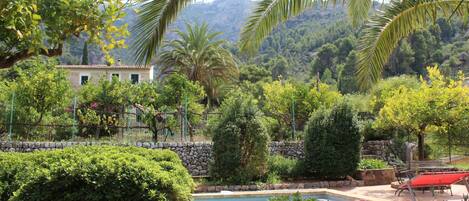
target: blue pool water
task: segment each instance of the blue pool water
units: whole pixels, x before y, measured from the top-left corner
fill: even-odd
[[[269,201],[267,200],[272,197],[268,196],[261,196],[263,197],[255,196],[248,196],[250,197],[246,197],[226,198],[198,198],[194,200],[197,201]],[[304,196],[304,198],[316,198],[320,201],[348,201],[344,199],[326,195],[314,195],[312,196]]]

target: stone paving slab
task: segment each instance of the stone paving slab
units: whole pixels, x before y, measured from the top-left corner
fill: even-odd
[[[350,187],[344,188],[338,188],[335,190],[341,191],[347,193],[351,195],[361,195],[378,199],[389,201],[411,201],[410,195],[408,191],[404,191],[400,196],[394,196],[395,189],[391,188],[390,185],[381,185],[379,186],[369,186],[349,188]],[[468,194],[467,188],[463,185],[452,185],[453,195],[452,197],[448,189],[442,193],[437,190],[434,198],[431,192],[427,191],[423,193],[420,191],[416,191],[416,196],[418,201],[443,201],[454,200],[461,201],[464,194]]]

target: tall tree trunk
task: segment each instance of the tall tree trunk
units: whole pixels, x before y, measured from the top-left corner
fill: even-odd
[[[153,133],[153,142],[156,142],[154,143],[158,142],[158,134],[157,119],[155,118],[153,118],[153,122],[151,126],[150,124],[151,129]]]
[[[158,132],[159,131],[155,130],[153,132],[153,142],[156,142],[154,143],[158,142]]]
[[[419,160],[421,161],[425,159],[425,143],[424,141],[425,137],[423,132],[420,132],[418,135],[418,152]]]
[[[188,124],[189,135],[190,137],[190,142],[194,142],[193,130],[192,125]]]

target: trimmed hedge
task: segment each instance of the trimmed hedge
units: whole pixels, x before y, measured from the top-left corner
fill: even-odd
[[[328,179],[334,179],[343,178],[349,175],[353,175],[357,168],[359,162],[360,142],[360,135],[356,117],[350,105],[345,102],[338,102],[332,109],[328,110],[323,108],[314,113],[308,123],[305,140],[305,170],[312,176]]]
[[[259,118],[260,114],[252,96],[238,92],[232,95],[224,101],[220,108],[222,114],[220,119],[215,125],[213,130],[214,134],[213,139],[213,162],[211,166],[210,173],[213,179],[223,182],[234,183],[246,183],[261,178],[266,173],[267,167],[268,147],[269,137]]]
[[[191,177],[176,154],[167,150],[152,150],[134,147],[88,146],[78,146],[62,150],[44,151],[29,153],[0,153],[0,201],[39,201],[53,200],[76,201],[135,200],[152,201],[175,200],[180,201],[191,200],[191,192],[195,186]]]

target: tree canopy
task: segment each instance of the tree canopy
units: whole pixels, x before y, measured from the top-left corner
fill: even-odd
[[[123,8],[126,4],[120,0],[97,0],[93,1],[85,0],[65,0],[59,1],[39,0],[35,1],[23,0],[5,0],[0,3],[0,47],[0,68],[8,68],[14,65],[18,61],[23,60],[36,55],[55,56],[61,55],[66,40],[75,37],[85,37],[89,40],[99,45],[104,53],[106,53],[106,59],[111,63],[114,61],[108,53],[112,49],[125,46],[123,37],[128,36],[127,25],[115,25],[116,21],[124,16]]]
[[[159,55],[157,62],[160,66],[161,75],[176,72],[183,74],[191,81],[197,81],[203,86],[208,97],[208,101],[209,105],[219,97],[220,80],[226,83],[234,81],[238,76],[238,68],[237,63],[231,53],[221,46],[226,42],[215,38],[221,33],[213,32],[209,32],[207,24],[197,25],[192,26],[186,23],[186,32],[175,31],[179,38],[171,41],[167,41]]]
[[[458,79],[451,79],[443,76],[437,67],[428,67],[429,76],[429,80],[420,79],[422,84],[418,89],[409,88],[402,86],[398,88],[386,99],[383,107],[380,111],[376,124],[381,127],[389,126],[406,130],[410,133],[418,136],[419,156],[420,161],[424,159],[424,144],[425,135],[430,127],[436,127],[446,135],[450,132],[458,131],[457,126],[467,126],[461,122],[467,122],[467,114],[469,110],[469,88],[463,85],[463,78],[462,74]]]

